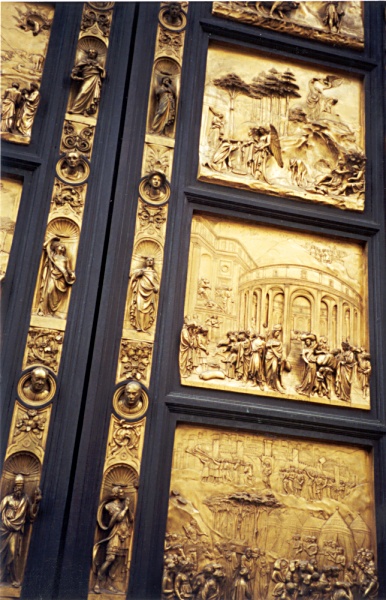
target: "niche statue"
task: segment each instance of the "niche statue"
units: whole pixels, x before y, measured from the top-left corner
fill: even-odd
[[[24,476],[21,474],[17,474],[14,480],[14,484],[12,493],[7,495],[1,500],[0,507],[1,522],[0,525],[0,582],[10,582],[14,588],[19,588],[21,585],[21,577],[20,573],[23,541],[26,539],[26,531],[25,527],[28,520],[32,524],[37,516],[39,508],[39,504],[42,498],[40,489],[36,488],[31,499],[24,491]]]
[[[38,310],[38,314],[42,316],[49,315],[55,316],[55,315],[67,294],[70,286],[72,286],[76,279],[75,274],[70,267],[70,263],[65,245],[61,241],[59,237],[51,237],[44,245],[45,257],[40,290],[40,298]]]

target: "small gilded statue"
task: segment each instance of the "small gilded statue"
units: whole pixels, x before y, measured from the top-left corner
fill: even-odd
[[[51,237],[44,245],[45,258],[41,282],[39,307],[38,308],[38,314],[43,316],[48,315],[55,316],[55,315],[67,294],[70,286],[72,286],[76,279],[75,274],[70,267],[70,263],[65,245],[61,241],[59,237]]]
[[[91,116],[95,114],[100,100],[101,93],[102,81],[106,77],[105,70],[99,63],[97,49],[89,48],[85,59],[79,61],[74,68],[71,75],[72,79],[81,82],[80,87],[69,112],[76,114],[82,114],[86,116]]]
[[[1,501],[0,506],[1,521],[0,526],[0,561],[1,567],[0,576],[2,582],[10,582],[13,587],[17,588],[21,586],[21,573],[22,567],[20,563],[22,555],[22,550],[23,542],[26,538],[26,531],[25,527],[28,519],[31,524],[37,516],[39,508],[39,504],[42,498],[40,489],[36,488],[31,499],[24,491],[24,476],[21,474],[16,474],[14,481],[13,490],[11,494],[6,495]]]
[[[148,331],[151,327],[155,319],[158,294],[160,283],[158,275],[154,268],[154,258],[148,256],[145,260],[145,267],[134,270],[131,276],[131,288],[132,298],[130,308],[130,321],[137,331]]]
[[[96,575],[96,582],[94,586],[93,591],[98,594],[100,593],[104,582],[109,592],[120,592],[114,587],[113,582],[120,562],[123,570],[127,567],[127,563],[133,526],[133,511],[131,507],[132,502],[129,496],[125,496],[125,484],[118,484],[112,487],[111,494],[108,498],[101,503],[98,510],[98,524],[101,530],[107,533],[105,537],[95,544],[93,550],[93,570]],[[101,565],[98,558],[103,548],[104,554],[104,559]]]
[[[152,123],[152,133],[163,135],[168,135],[168,128],[174,124],[176,113],[176,92],[172,77],[168,74],[161,74],[157,76],[157,84],[155,89],[156,103],[156,107],[154,117]]]

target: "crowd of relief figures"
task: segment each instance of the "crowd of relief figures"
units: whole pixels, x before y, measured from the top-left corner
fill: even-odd
[[[371,372],[371,358],[367,347],[366,266],[365,248],[357,244],[252,224],[217,219],[208,216],[194,215],[192,224],[184,323],[181,331],[179,363],[182,384],[260,394],[282,395],[286,397],[369,409],[370,402],[369,383]]]
[[[374,551],[376,541],[373,511],[372,460],[366,451],[353,447],[275,437],[180,425],[176,430],[167,527],[165,542],[162,590],[164,600],[198,599],[203,600],[291,600],[305,597],[314,600],[353,600],[376,597],[378,588]]]
[[[364,48],[363,10],[361,2],[357,1],[295,1],[291,0],[279,1],[269,1],[245,2],[234,1],[213,3],[213,14],[245,23],[298,36],[334,44],[352,47],[358,49]]]
[[[213,44],[209,47],[201,129],[199,177],[204,180],[320,203],[327,203],[343,209],[364,210],[365,168],[362,84],[359,79],[330,70],[315,69],[306,64],[270,57],[225,46]]]
[[[1,57],[3,69],[1,76],[1,95],[2,99],[1,116],[1,135],[2,139],[20,143],[29,144],[33,123],[40,100],[40,85],[54,11],[53,6],[49,4],[29,3],[9,3],[2,6],[2,44]]]

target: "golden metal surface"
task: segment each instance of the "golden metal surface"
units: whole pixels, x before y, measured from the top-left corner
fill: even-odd
[[[113,3],[90,3],[84,5],[75,63],[71,76],[72,83],[60,147],[61,154],[57,162],[50,209],[31,313],[30,325],[23,362],[23,369],[30,366],[36,367],[21,375],[18,386],[18,396],[27,406],[16,401],[3,473],[1,506],[2,530],[11,532],[1,549],[7,565],[1,576],[3,597],[18,597],[20,594],[32,523],[37,514],[41,493],[37,487],[34,491],[32,484],[38,485],[43,462],[51,409],[47,404],[53,399],[56,389],[55,380],[46,367],[57,373],[59,369],[72,285],[76,282],[75,268],[87,188],[86,182],[90,174],[93,142],[103,84]],[[16,10],[21,17],[21,10],[25,6],[29,16],[25,18],[26,32],[39,38],[48,28],[36,15],[52,10],[49,5],[20,5],[20,9],[7,5],[2,11]],[[122,423],[123,432],[115,431],[113,435],[116,445],[113,454],[117,457],[132,449],[126,441],[127,431]],[[12,517],[7,517],[10,505],[19,506],[15,522],[22,524],[17,533],[12,533]],[[26,52],[22,55],[25,59],[37,61],[37,70],[42,70],[44,58],[41,54],[31,55]],[[21,54],[17,51],[13,53],[8,51],[6,62]],[[3,100],[2,130],[8,125],[5,117]],[[16,481],[22,474],[26,476],[25,481]],[[28,116],[32,128],[31,106]],[[29,138],[24,137],[22,143],[28,143]],[[14,22],[11,14],[8,25]],[[5,132],[7,139],[12,134]],[[7,215],[9,222],[13,215]]]
[[[268,29],[332,44],[358,49],[364,49],[363,3],[359,1],[346,1],[342,2],[328,1],[303,1],[299,2],[293,1],[227,2],[214,2],[212,11],[214,15]]]
[[[371,372],[368,333],[367,284],[367,249],[358,243],[276,228],[200,215],[193,215],[188,274],[185,301],[185,321],[181,332],[180,355],[181,382],[185,385],[237,391],[250,394],[281,397],[346,407],[370,409],[369,379]]]
[[[209,45],[200,139],[199,179],[206,181],[317,203],[330,204],[338,208],[362,211],[364,207],[365,169],[364,136],[364,101],[362,81],[351,74],[304,65],[291,60],[284,60],[230,46],[213,43]]]
[[[40,95],[39,91],[54,13],[54,5],[49,3],[37,3],[11,2],[2,4],[1,12],[2,56],[1,95],[2,99],[1,138],[5,140],[21,144],[29,144],[34,120],[40,100]]]
[[[163,584],[163,598],[179,598],[182,592],[192,599],[207,597],[229,600],[270,600],[274,598],[291,598],[294,590],[308,598],[323,591],[323,598],[330,600],[340,597],[355,598],[375,597],[378,586],[375,565],[376,534],[374,516],[373,463],[371,453],[359,447],[296,439],[280,435],[275,436],[181,424],[176,427],[165,549]]]
[[[0,280],[5,277],[9,257],[11,250],[16,223],[19,206],[22,193],[23,184],[21,180],[12,177],[2,176],[0,185],[1,193],[0,211],[1,225],[1,235],[2,237],[0,253]]]

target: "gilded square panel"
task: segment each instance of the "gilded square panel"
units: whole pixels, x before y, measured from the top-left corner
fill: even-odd
[[[370,392],[371,358],[369,352],[367,304],[367,249],[359,243],[267,226],[195,214],[192,223],[188,273],[185,303],[185,318],[181,333],[179,363],[182,384],[336,405],[343,407],[370,408]]]
[[[365,188],[364,108],[363,85],[361,79],[349,74],[299,63],[239,48],[214,43],[209,45],[201,126],[198,176],[200,180],[321,204],[329,204],[341,209],[362,211],[364,207]]]
[[[208,598],[228,600],[265,600],[299,598],[303,597],[328,600],[376,597],[378,588],[375,560],[376,539],[374,517],[373,467],[371,453],[354,446],[299,440],[285,437],[240,432],[181,424],[176,429],[164,555],[163,598]]]
[[[10,2],[3,2],[1,8],[1,30],[2,40],[1,59],[2,63],[1,84],[2,111],[1,118],[1,138],[10,141],[22,144],[29,144],[34,120],[40,100],[40,87],[54,13],[54,5],[47,3]]]
[[[363,2],[357,0],[331,1],[306,0],[298,1],[275,1],[265,0],[258,2],[222,1],[213,3],[213,14],[232,20],[305,38],[357,49],[363,49],[364,45]]]
[[[0,261],[0,280],[5,277],[6,270],[12,245],[20,201],[22,193],[22,181],[11,177],[2,176],[0,185],[1,193],[0,211],[1,223],[1,236]]]

